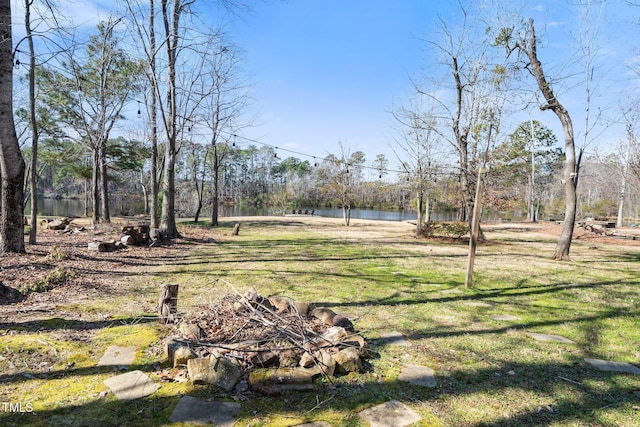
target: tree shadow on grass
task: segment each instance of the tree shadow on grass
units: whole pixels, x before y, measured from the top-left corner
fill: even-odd
[[[321,421],[325,410],[333,416],[337,413],[343,413],[345,422],[362,409],[396,399],[427,413],[422,414],[440,417],[442,421],[471,427],[490,426],[540,426],[568,424],[613,425],[602,416],[609,411],[616,411],[620,420],[632,420],[634,415],[632,407],[639,399],[634,393],[640,383],[630,375],[599,371],[581,362],[559,363],[507,363],[484,369],[453,370],[435,374],[438,382],[435,388],[420,387],[392,378],[379,379],[371,373],[361,374],[357,382],[352,375],[331,381],[317,380],[314,391],[306,393],[297,391],[274,397],[251,393],[241,400],[241,411],[238,416],[238,425],[245,425],[257,419],[266,420],[278,417],[297,418],[302,422]],[[82,426],[151,426],[168,424],[172,412],[179,400],[180,395],[165,397],[156,392],[148,397],[131,401],[116,401],[112,394],[78,397],[87,402],[80,404],[65,404],[61,401],[55,408],[29,413],[0,412],[0,424],[27,426],[51,425]],[[80,382],[89,376],[115,372],[112,367],[93,367],[32,374],[35,378],[30,379],[22,375],[3,377],[0,382],[12,382],[17,386],[35,380],[54,380],[66,376],[76,376]],[[188,393],[199,398],[232,401],[231,396],[213,387],[196,386]],[[478,422],[461,422],[453,411],[485,413],[485,404],[494,412]],[[154,371],[154,366],[148,365],[132,365],[128,370],[140,370],[149,374]],[[499,411],[495,410],[496,401],[500,401],[502,396],[517,400],[505,400]],[[530,402],[516,399],[524,394],[530,397]],[[373,344],[375,350],[381,350],[380,346]],[[456,404],[454,399],[461,398],[460,402]],[[24,405],[36,402],[20,402]],[[395,361],[399,366],[405,362]]]

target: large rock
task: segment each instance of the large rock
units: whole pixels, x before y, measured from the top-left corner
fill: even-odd
[[[343,374],[346,374],[352,372],[360,372],[362,369],[362,365],[360,357],[360,353],[358,349],[351,347],[340,350],[338,353],[337,353],[332,356],[335,362],[336,366],[336,372]]]
[[[209,384],[217,386],[227,391],[231,391],[242,375],[240,367],[223,356],[210,355],[212,356],[205,358],[188,359],[187,366],[189,377],[194,384]]]
[[[188,360],[197,358],[197,356],[187,343],[172,340],[168,342],[166,350],[168,362],[171,366],[176,367],[182,365],[187,365]]]

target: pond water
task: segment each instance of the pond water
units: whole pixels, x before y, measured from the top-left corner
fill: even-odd
[[[38,204],[39,214],[45,216],[59,216],[80,217],[84,216],[84,205],[81,199],[49,199],[39,199]],[[351,209],[351,218],[356,219],[395,221],[415,221],[418,213],[398,210],[390,211],[366,209]],[[227,217],[248,216],[264,216],[277,215],[269,209],[260,209],[251,207],[233,206],[221,206],[219,211],[221,218]],[[343,213],[341,208],[301,208],[302,212],[315,210],[314,214],[318,216],[337,218],[342,218]],[[432,212],[431,216],[434,221],[448,221],[456,219],[456,213],[448,211],[446,212]],[[29,215],[30,205],[28,202],[25,208],[25,214]],[[202,216],[204,220],[211,214],[206,211]]]

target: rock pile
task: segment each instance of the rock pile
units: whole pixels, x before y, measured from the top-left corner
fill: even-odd
[[[181,319],[176,335],[166,344],[169,363],[174,367],[186,365],[189,379],[194,383],[211,384],[228,391],[235,390],[241,392],[251,389],[270,395],[278,394],[285,390],[311,390],[313,379],[319,376],[329,376],[362,370],[362,360],[369,357],[368,347],[364,339],[356,333],[350,320],[326,308],[317,308],[313,305],[278,296],[266,298],[253,289],[242,295],[225,295],[214,303],[201,307]]]

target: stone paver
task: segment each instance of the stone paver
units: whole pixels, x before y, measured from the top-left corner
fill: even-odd
[[[377,342],[384,344],[402,346],[411,346],[411,343],[399,332],[394,331],[392,332],[381,332],[381,338]]]
[[[520,318],[519,317],[507,314],[497,314],[499,315],[494,315],[488,316],[492,319],[498,321],[511,321],[520,320]]]
[[[538,341],[549,342],[557,342],[564,343],[575,344],[575,342],[569,339],[559,335],[525,332],[525,334],[529,336]]]
[[[435,377],[435,371],[429,367],[413,364],[407,364],[402,367],[398,380],[401,381],[408,382],[414,385],[432,388],[437,385],[437,381]]]
[[[466,302],[463,304],[468,306],[475,307],[492,307],[492,305],[488,303],[482,302]]]
[[[226,427],[232,427],[235,422],[235,417],[242,407],[239,403],[213,401],[209,401],[190,396],[183,396],[176,406],[170,418],[170,422],[178,422]]]
[[[585,361],[600,370],[635,374],[640,376],[640,368],[628,363],[624,362],[616,362],[597,359],[593,359],[585,358]]]
[[[298,427],[331,427],[331,423],[330,425],[329,423],[324,421],[319,421],[321,422],[315,422],[302,424],[295,426]]]
[[[155,392],[160,386],[152,381],[148,376],[141,371],[136,370],[113,377],[104,380],[104,384],[113,392],[118,400],[133,400],[147,396]]]
[[[439,291],[441,294],[463,294],[464,292],[460,289],[448,289]]]
[[[360,412],[359,416],[369,423],[369,427],[400,427],[409,425],[418,421],[422,418],[417,413],[407,406],[400,402],[395,400],[390,400],[390,401],[367,409]]]
[[[98,366],[116,366],[131,365],[133,362],[135,357],[136,347],[134,346],[127,347],[113,346],[109,346],[102,357],[98,362]]]

